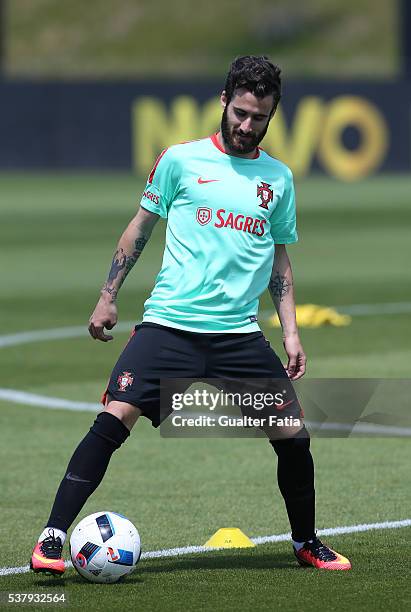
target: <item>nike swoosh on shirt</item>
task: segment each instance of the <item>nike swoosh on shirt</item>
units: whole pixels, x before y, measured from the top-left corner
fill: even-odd
[[[92,482],[89,480],[83,479],[76,475],[71,473],[72,472],[68,472],[65,477],[66,479],[77,482],[90,483]]]
[[[201,184],[209,183],[214,182],[219,182],[219,179],[213,179],[205,180],[200,177],[198,179],[198,183]]]

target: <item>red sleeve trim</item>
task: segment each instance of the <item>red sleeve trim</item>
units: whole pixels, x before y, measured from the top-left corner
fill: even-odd
[[[148,178],[148,182],[151,183],[152,183],[155,173],[155,172],[160,161],[168,149],[169,148],[167,148],[163,150],[158,157],[154,165]]]

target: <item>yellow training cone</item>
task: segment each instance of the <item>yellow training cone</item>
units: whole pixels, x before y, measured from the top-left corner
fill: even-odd
[[[240,548],[253,547],[256,545],[238,528],[220,528],[204,545],[205,547],[216,548]]]
[[[333,308],[312,304],[296,305],[296,315],[297,323],[300,327],[315,328],[325,325],[342,326],[350,325],[352,318],[348,315],[342,314]],[[272,327],[281,327],[277,313],[268,319]]]

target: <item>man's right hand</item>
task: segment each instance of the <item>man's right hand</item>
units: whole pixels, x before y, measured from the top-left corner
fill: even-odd
[[[105,334],[104,329],[110,330],[117,324],[118,314],[116,303],[102,296],[99,300],[89,320],[88,331],[93,338],[105,342],[112,341],[113,336]]]

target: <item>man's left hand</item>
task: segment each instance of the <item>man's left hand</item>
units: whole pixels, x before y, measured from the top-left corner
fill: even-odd
[[[298,334],[283,337],[283,344],[288,357],[288,362],[285,368],[289,377],[293,381],[299,379],[304,375],[306,368],[306,357],[301,344]]]

